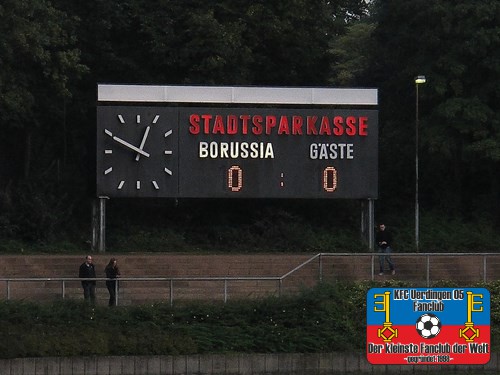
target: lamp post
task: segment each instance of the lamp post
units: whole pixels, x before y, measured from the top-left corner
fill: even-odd
[[[415,238],[416,252],[419,252],[419,135],[418,130],[419,132],[419,85],[426,83],[426,76],[420,75],[415,78],[416,95],[415,128]]]

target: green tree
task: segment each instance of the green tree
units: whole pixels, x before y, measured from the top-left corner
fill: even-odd
[[[152,83],[165,82],[169,83],[210,84],[227,85],[248,83],[248,65],[246,61],[249,55],[248,47],[244,45],[242,33],[244,26],[224,2],[217,3],[193,0],[189,1],[173,1],[161,4],[149,3],[136,10],[141,24],[145,26],[141,31],[149,47],[142,52],[151,58],[144,68],[149,72],[148,82]],[[168,19],[167,23],[160,21]]]
[[[0,141],[0,224],[0,228],[9,233],[27,233],[31,225],[37,233],[51,231],[66,217],[55,213],[60,209],[50,205],[51,198],[62,203],[62,197],[56,198],[58,194],[54,184],[60,177],[60,166],[65,163],[68,138],[68,132],[64,114],[67,101],[71,98],[71,82],[87,70],[79,61],[79,51],[75,46],[74,21],[44,0],[28,0],[24,1],[6,0],[0,4],[0,124],[4,135]]]
[[[94,78],[88,82],[192,84],[326,85],[331,57],[327,47],[332,38],[344,33],[347,25],[366,16],[368,7],[364,1],[358,0],[317,1],[313,0],[269,1],[230,0],[216,2],[196,0],[126,0],[118,2],[94,0],[78,3],[56,0],[57,6],[70,14],[86,20],[78,29],[79,46],[82,51],[82,61],[90,67]]]
[[[8,187],[0,186],[2,211],[0,228],[11,227],[18,234],[31,212],[38,211],[40,219],[32,221],[33,234],[30,238],[39,238],[46,228],[64,228],[76,220],[65,220],[75,204],[80,204],[82,220],[88,220],[88,198],[94,190],[95,92],[97,83],[254,85],[327,85],[332,56],[328,47],[332,39],[344,34],[347,26],[368,16],[368,6],[364,0],[317,1],[313,0],[271,1],[227,0],[214,2],[198,0],[92,0],[77,2],[62,0],[5,0],[0,7],[0,52],[2,67],[0,74],[0,122],[9,133],[9,138],[2,139],[0,162],[2,181],[13,181]],[[58,200],[62,191],[69,198],[63,203]],[[26,179],[22,185],[14,185],[18,179]],[[76,80],[82,72],[86,73],[84,80]]]
[[[330,79],[333,84],[339,86],[354,87],[358,86],[358,82],[362,86],[364,76],[369,67],[370,62],[370,58],[372,51],[370,47],[372,40],[372,34],[376,26],[374,23],[364,22],[358,22],[349,26],[345,34],[334,39],[332,42],[331,52],[333,56],[332,71],[332,76]]]
[[[498,206],[500,177],[498,173],[500,148],[499,98],[500,92],[500,4],[493,0],[479,2],[470,0],[430,2],[419,0],[387,0],[376,2],[375,13],[378,24],[375,32],[370,73],[380,88],[381,106],[381,174],[382,194],[386,197],[390,195],[410,199],[414,180],[415,90],[413,79],[418,74],[427,75],[427,83],[419,87],[420,122],[421,190],[424,208],[440,207],[451,212],[483,216],[488,212],[500,219],[494,207]]]
[[[76,47],[71,21],[64,14],[52,7],[48,1],[42,0],[17,1],[7,0],[0,4],[0,53],[2,65],[0,72],[0,121],[9,136],[4,138],[7,153],[11,162],[22,160],[22,164],[13,165],[10,171],[17,176],[21,173],[26,178],[30,176],[35,153],[37,162],[35,166],[38,171],[42,170],[47,164],[54,155],[45,155],[44,151],[52,146],[60,147],[64,142],[64,133],[57,141],[54,127],[61,123],[64,100],[71,96],[68,87],[68,81],[77,74],[86,70],[79,62],[79,51]],[[24,157],[15,158],[15,154],[24,151]]]

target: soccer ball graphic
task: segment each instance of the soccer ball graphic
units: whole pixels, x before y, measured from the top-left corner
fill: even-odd
[[[435,337],[439,334],[441,327],[441,323],[438,317],[433,314],[428,313],[422,315],[417,319],[416,324],[416,330],[420,336],[426,339],[431,339]]]

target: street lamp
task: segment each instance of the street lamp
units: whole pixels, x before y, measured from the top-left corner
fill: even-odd
[[[426,76],[420,75],[414,78],[416,90],[416,106],[415,137],[415,238],[416,252],[419,252],[419,156],[418,158],[419,152],[419,132],[418,134],[419,126],[419,85],[426,83]]]

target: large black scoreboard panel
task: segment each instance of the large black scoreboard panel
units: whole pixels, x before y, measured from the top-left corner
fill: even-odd
[[[378,111],[365,109],[241,108],[134,106],[103,106],[97,108],[97,194],[112,197],[192,197],[215,198],[376,198],[378,194]]]

